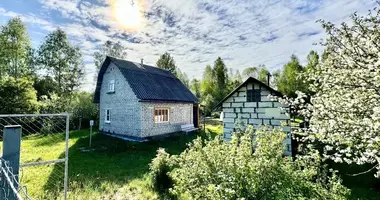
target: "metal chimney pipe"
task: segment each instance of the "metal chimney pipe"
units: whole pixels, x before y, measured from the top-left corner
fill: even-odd
[[[141,58],[141,64],[143,67],[143,60],[145,59]]]
[[[270,77],[272,76],[269,71],[267,74],[267,85],[270,86]]]

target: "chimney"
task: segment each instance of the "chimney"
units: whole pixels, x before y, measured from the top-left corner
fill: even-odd
[[[141,58],[141,64],[143,67],[143,60],[145,59]]]
[[[269,71],[267,74],[267,85],[270,86],[270,77],[272,76]]]

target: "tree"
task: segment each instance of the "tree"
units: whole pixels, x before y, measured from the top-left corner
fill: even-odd
[[[174,58],[167,52],[160,56],[160,57],[156,63],[156,66],[160,68],[165,69],[172,73],[173,75],[177,76],[176,71],[177,73],[177,68],[175,64]]]
[[[73,121],[78,123],[76,124],[79,131],[83,127],[83,123],[85,127],[89,127],[88,121],[93,120],[97,121],[99,114],[99,110],[97,105],[93,103],[93,94],[86,92],[80,92],[76,94],[74,100],[72,104]]]
[[[323,45],[325,46],[324,61],[307,74],[307,81],[314,83],[309,87],[315,94],[311,96],[311,104],[304,104],[302,100],[305,95],[300,93],[296,101],[290,101],[290,104],[300,103],[300,112],[310,124],[309,128],[302,130],[305,144],[316,143],[323,144],[320,149],[315,149],[308,145],[308,152],[318,151],[326,159],[330,159],[338,163],[354,163],[359,165],[368,164],[374,166],[367,171],[377,170],[376,176],[380,177],[380,88],[380,36],[380,8],[378,7],[367,16],[359,16],[355,13],[351,17],[352,21],[350,25],[343,23],[339,28],[329,22],[320,21],[328,36]]]
[[[235,74],[233,73],[232,68],[230,68],[231,70],[230,70],[228,91],[227,93],[229,93],[242,84],[242,79],[239,69],[238,71],[237,69]]]
[[[310,51],[307,57],[307,60],[308,62],[305,68],[306,70],[306,71],[315,69],[319,63],[319,56],[317,52],[313,50],[311,51]]]
[[[303,68],[300,64],[298,58],[294,55],[292,55],[290,61],[286,64],[285,64],[281,75],[278,80],[278,90],[283,94],[289,97],[295,97],[296,95],[296,91],[304,91],[305,89],[305,85],[300,77],[300,76],[303,72]]]
[[[268,69],[263,65],[264,66],[260,67],[258,72],[257,79],[262,82],[266,84],[268,84],[268,73],[270,76],[270,73]]]
[[[202,97],[206,97],[208,94],[212,94],[213,92],[213,76],[214,78],[212,67],[209,65],[207,65],[203,74],[202,80],[201,83],[201,95]]]
[[[228,90],[227,91],[228,79],[228,71],[226,66],[223,61],[219,56],[215,61],[214,63],[213,72],[213,79],[215,82],[213,93],[215,100],[218,101],[222,100],[223,97],[227,94]]]
[[[66,33],[62,30],[58,28],[47,36],[45,40],[38,50],[38,63],[51,74],[57,84],[58,96],[66,95],[70,95],[74,90],[80,86],[82,78],[84,74],[83,69],[83,64],[82,55],[79,48],[71,45],[67,38]]]
[[[190,88],[191,90],[199,100],[201,97],[200,81],[196,79],[192,79],[190,83]]]
[[[245,79],[249,78],[250,77],[255,77],[253,78],[257,77],[258,68],[256,67],[249,67],[244,69],[242,74]]]
[[[99,47],[97,51],[93,54],[95,66],[99,72],[100,68],[104,61],[107,55],[108,56],[109,56],[121,59],[126,59],[127,57],[127,52],[125,48],[125,47],[122,46],[120,42],[117,42],[117,43],[107,40],[104,44]],[[95,76],[96,76],[97,79],[97,73]]]
[[[190,87],[189,82],[189,80],[186,73],[182,73],[180,69],[178,67],[176,70],[175,76],[176,75],[179,80],[181,80],[182,83],[188,88]]]
[[[34,113],[38,112],[39,107],[39,103],[37,101],[36,91],[33,87],[33,82],[26,78],[20,78],[16,80],[14,77],[5,76],[0,79],[0,114],[15,114],[30,113]]]
[[[18,16],[9,20],[7,24],[1,27],[0,38],[0,42],[1,46],[0,51],[0,76],[9,75],[18,78],[30,72],[30,52],[31,50],[30,41],[25,24],[21,20]]]

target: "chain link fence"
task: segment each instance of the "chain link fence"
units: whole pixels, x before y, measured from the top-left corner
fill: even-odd
[[[47,114],[13,115],[0,115],[0,152],[3,152],[3,135],[6,126],[15,125],[21,125],[21,131],[20,168],[18,176],[18,184],[20,187],[14,189],[18,190],[18,195],[24,194],[22,199],[66,199],[68,187],[68,168],[69,124],[69,115],[65,113],[63,114]],[[4,169],[9,169],[9,167],[4,167]]]

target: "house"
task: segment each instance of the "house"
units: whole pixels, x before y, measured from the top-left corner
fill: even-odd
[[[278,128],[289,134],[285,141],[286,147],[286,155],[291,155],[292,150],[290,132],[290,117],[286,114],[289,110],[281,108],[281,104],[277,101],[273,101],[268,97],[269,95],[278,96],[282,96],[281,93],[258,80],[254,78],[250,77],[243,83],[228,95],[220,102],[216,105],[215,109],[222,108],[223,128],[223,133],[224,139],[228,141],[231,139],[231,135],[236,129],[238,123],[245,125],[250,124],[257,128],[265,125],[272,128]]]
[[[198,99],[192,93],[181,81],[168,71],[155,67],[143,64],[143,60],[139,63],[114,58],[107,56],[99,71],[94,98],[94,102],[100,104],[100,115],[99,128],[101,132],[117,137],[133,140],[144,140],[150,137],[181,131],[181,125],[192,124],[197,128],[199,121]]]

